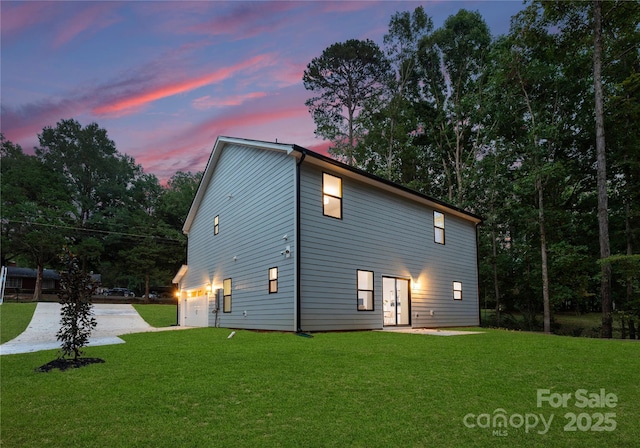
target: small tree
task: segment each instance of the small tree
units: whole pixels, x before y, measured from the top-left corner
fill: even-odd
[[[95,285],[88,274],[82,270],[76,256],[66,251],[63,257],[63,262],[67,268],[66,272],[61,272],[61,291],[58,295],[61,306],[61,327],[57,334],[57,339],[62,342],[61,349],[64,357],[73,355],[74,362],[82,353],[82,347],[86,346],[92,331],[98,324],[93,314],[92,296],[95,289]]]

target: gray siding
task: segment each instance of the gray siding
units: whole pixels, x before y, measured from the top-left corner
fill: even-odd
[[[294,331],[294,257],[286,258],[281,253],[288,244],[295,252],[295,159],[283,152],[231,145],[223,149],[189,232],[188,239],[188,270],[181,283],[183,290],[200,290],[209,282],[213,289],[222,288],[224,278],[232,278],[232,313],[224,313],[221,302],[218,317],[218,325],[222,327]],[[278,293],[268,294],[268,268],[279,267]],[[219,235],[213,235],[213,219],[219,214]],[[215,313],[210,308],[209,325],[214,325]],[[285,234],[289,240],[282,239]]]
[[[467,326],[478,324],[477,267],[475,225],[441,210],[445,215],[445,246],[434,243],[433,208],[357,181],[330,169],[324,171],[342,178],[343,192],[343,220],[323,216],[321,194],[323,169],[302,163],[300,252],[301,260],[301,328],[305,331],[371,329],[382,328],[382,276],[411,278],[411,322],[414,327]],[[357,269],[374,271],[374,311],[357,311],[356,273]],[[453,281],[463,282],[463,300],[453,300]]]

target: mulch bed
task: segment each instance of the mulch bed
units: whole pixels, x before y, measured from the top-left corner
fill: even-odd
[[[34,371],[39,372],[48,372],[54,369],[58,369],[62,371],[72,368],[78,368],[89,365],[97,363],[104,363],[105,361],[100,358],[85,358],[71,359],[59,358],[41,366]]]

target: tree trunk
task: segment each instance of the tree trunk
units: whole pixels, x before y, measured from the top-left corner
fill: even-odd
[[[542,279],[543,301],[544,316],[543,319],[545,333],[550,334],[551,332],[550,319],[551,314],[550,309],[549,285],[548,274],[547,247],[546,239],[545,218],[544,212],[543,189],[541,176],[537,180],[538,199],[539,205],[538,213],[541,243],[541,263]]]
[[[496,320],[499,328],[501,321],[500,298],[499,289],[499,284],[497,264],[497,247],[496,240],[495,229],[492,228],[492,248],[493,256],[492,261],[493,267],[494,287],[496,303]]]
[[[150,286],[150,277],[147,273],[145,276],[145,303],[149,303],[150,301],[150,290],[149,292]]]
[[[41,298],[42,293],[43,273],[43,268],[44,270],[42,263],[38,263],[36,276],[36,280],[34,289],[33,298],[34,301],[39,301]]]
[[[595,104],[596,140],[597,166],[598,215],[601,268],[602,325],[601,338],[612,338],[612,313],[611,278],[611,266],[606,260],[610,255],[610,250],[608,218],[608,204],[605,137],[604,122],[604,99],[601,75],[603,42],[602,41],[602,5],[600,0],[594,0],[594,40],[593,69]]]

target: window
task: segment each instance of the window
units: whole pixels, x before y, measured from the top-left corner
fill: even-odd
[[[223,313],[230,313],[232,308],[231,309],[232,301],[232,278],[228,278],[223,280]]]
[[[270,294],[279,292],[278,291],[278,269],[279,268],[275,267],[269,269],[269,292]]]
[[[454,300],[462,300],[462,283],[460,282],[454,281],[453,284],[453,296]]]
[[[374,273],[370,271],[357,270],[357,288],[358,310],[374,310]]]
[[[214,218],[214,235],[217,235],[219,231],[219,215],[216,215]]]
[[[22,288],[22,278],[16,277],[7,277],[5,287],[14,289],[15,288]]]
[[[323,172],[323,215],[333,217],[338,219],[342,219],[342,178],[337,177]]]
[[[444,214],[440,212],[434,211],[434,242],[445,245],[445,218]]]

